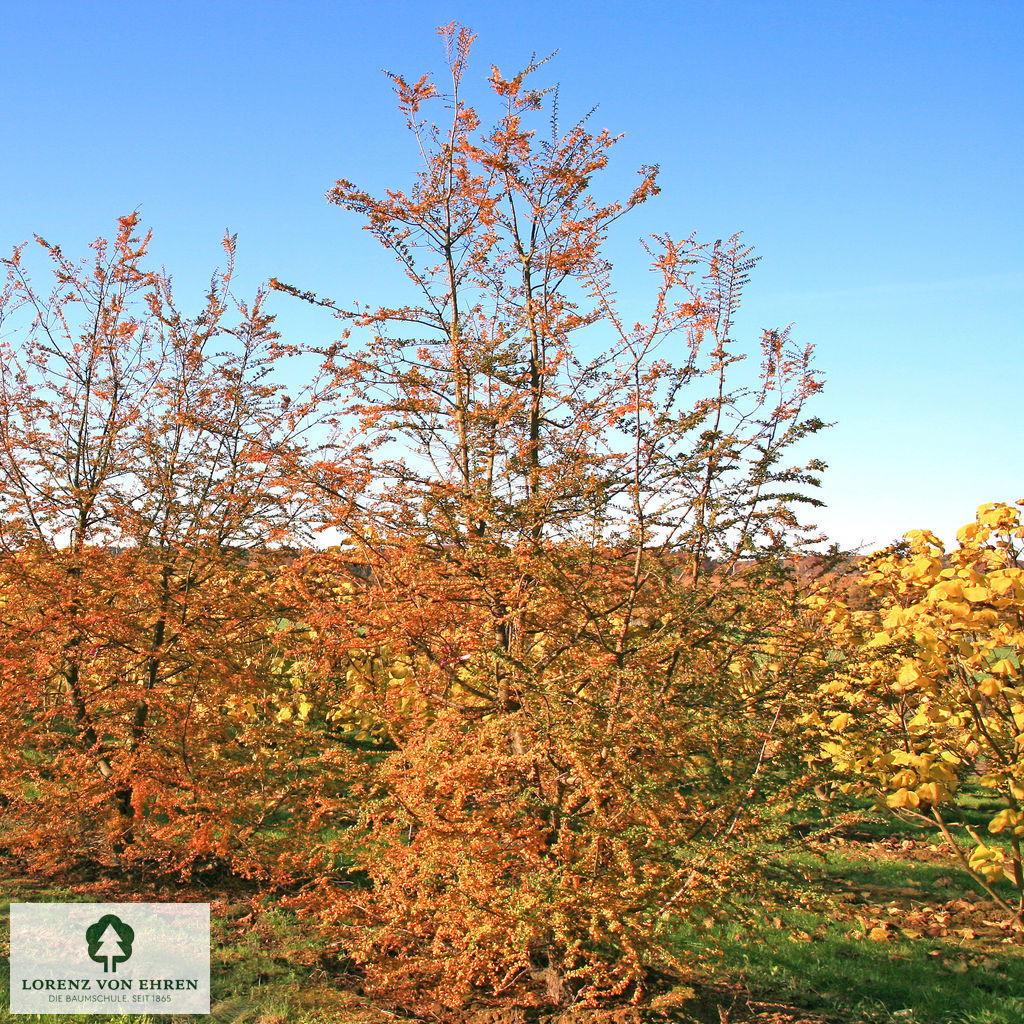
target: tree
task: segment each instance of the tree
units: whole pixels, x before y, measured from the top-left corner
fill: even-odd
[[[957,532],[958,546],[947,554],[941,541],[927,530],[910,531],[905,544],[876,554],[863,576],[880,604],[879,610],[852,611],[835,599],[817,598],[818,613],[834,647],[833,671],[804,720],[822,736],[818,763],[837,772],[848,792],[869,793],[900,817],[939,826],[949,851],[995,901],[1024,927],[1024,864],[1021,852],[1024,818],[1024,708],[1021,684],[1021,649],[1024,644],[1024,533],[1019,510],[1003,502],[980,506],[975,520]],[[980,834],[965,806],[971,783],[997,804],[988,821],[988,833],[1008,836],[1005,846]],[[1013,898],[994,888],[1004,877],[1013,886]]]
[[[311,864],[321,877],[303,899],[342,931],[348,951],[367,971],[367,986],[411,1007],[456,1008],[475,994],[560,1003],[614,996],[640,998],[653,971],[668,964],[664,922],[718,897],[736,863],[736,840],[757,822],[757,806],[786,783],[785,752],[805,678],[800,655],[814,637],[793,628],[793,582],[782,557],[799,530],[794,508],[822,465],[785,466],[790,447],[823,424],[804,415],[804,402],[821,387],[806,351],[794,350],[785,330],[763,333],[761,377],[743,386],[732,382],[742,357],[731,331],[752,257],[736,238],[710,245],[660,235],[646,246],[658,284],[650,318],[630,326],[616,308],[603,247],[611,224],[658,192],[655,167],[641,168],[639,186],[624,201],[600,201],[591,188],[616,140],[581,123],[563,131],[554,94],[531,85],[542,59],[509,78],[493,67],[488,83],[504,112],[488,131],[463,95],[472,34],[455,24],[443,28],[451,85],[445,95],[429,80],[390,75],[424,162],[412,188],[378,198],[343,178],[329,193],[330,202],[361,215],[374,238],[398,259],[413,289],[411,299],[382,308],[347,306],[275,281],[274,286],[330,309],[347,325],[341,340],[321,352],[340,393],[336,453],[317,462],[309,479],[360,568],[344,587],[321,556],[291,568],[318,639],[317,674],[337,681],[337,693],[312,716],[340,747],[372,747],[350,788],[338,770],[336,803],[317,809],[320,824],[357,822],[318,844]],[[339,859],[369,875],[372,889],[347,892],[335,873]],[[542,135],[530,123],[548,106],[551,130]],[[427,112],[439,106],[448,120],[437,126]]]
[[[149,238],[137,234],[138,215],[122,218],[115,238],[95,242],[92,262],[75,265],[57,246],[38,240],[52,265],[52,289],[39,289],[30,278],[24,245],[5,261],[9,276],[0,303],[0,576],[3,586],[0,610],[0,749],[10,842],[41,865],[66,865],[69,857],[185,868],[216,856],[258,872],[268,810],[303,760],[298,749],[276,749],[274,637],[282,611],[272,581],[284,544],[297,537],[298,496],[287,480],[302,447],[304,401],[283,415],[280,388],[267,377],[282,353],[260,293],[250,305],[233,300],[230,287],[235,241],[227,238],[228,268],[213,276],[204,306],[193,319],[179,313],[168,277],[145,268]]]

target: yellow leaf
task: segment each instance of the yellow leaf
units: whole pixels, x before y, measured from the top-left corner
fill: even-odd
[[[958,781],[956,774],[940,762],[936,762],[929,767],[928,772],[932,779],[951,790],[956,788]]]
[[[942,786],[935,782],[928,782],[917,787],[916,794],[920,800],[926,800],[933,804],[938,804],[947,801],[950,793]]]
[[[919,806],[920,800],[916,793],[905,788],[901,788],[895,793],[889,795],[886,799],[887,805],[891,808],[915,808]]]
[[[993,817],[988,826],[989,833],[997,833],[1009,826],[1014,826],[1018,824],[1021,818],[1020,812],[1014,810],[1010,808],[1005,808]]]
[[[987,697],[997,697],[1002,689],[1002,684],[997,680],[991,677],[987,677],[979,684],[978,688],[981,693]]]
[[[1002,876],[1004,856],[1001,850],[988,847],[983,844],[979,844],[969,857],[969,867],[990,881]]]
[[[913,685],[924,676],[916,662],[904,662],[897,677],[898,682],[906,686]]]
[[[1003,503],[988,503],[979,507],[977,511],[977,521],[980,526],[998,527],[1014,527],[1018,525],[1018,512],[1011,507]]]
[[[959,600],[940,600],[937,606],[940,610],[959,620],[966,620],[970,618],[973,611],[967,602]]]
[[[934,574],[935,570],[941,568],[941,560],[923,555],[917,555],[908,562],[901,570],[900,574],[903,579],[910,581],[921,580],[930,575]]]
[[[963,584],[958,580],[947,580],[943,582],[935,585],[929,590],[929,597],[936,599],[955,599],[960,598],[963,594]]]
[[[836,732],[843,732],[848,726],[852,716],[848,713],[840,713],[835,716],[830,724],[830,728]]]
[[[915,550],[920,550],[929,546],[929,545],[937,549],[937,553],[941,553],[942,549],[942,542],[929,530],[915,530],[906,531],[905,537],[911,541]]]
[[[906,625],[910,617],[905,609],[898,607],[893,607],[886,615],[883,620],[883,626],[887,629]]]

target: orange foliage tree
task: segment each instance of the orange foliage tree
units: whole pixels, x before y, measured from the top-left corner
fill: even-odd
[[[51,264],[52,286],[42,289],[31,280],[24,245],[10,257],[0,307],[0,781],[5,797],[5,842],[43,868],[82,860],[108,864],[142,862],[183,870],[218,858],[250,873],[265,870],[268,817],[300,774],[306,752],[294,746],[294,730],[275,738],[279,675],[273,638],[282,609],[271,578],[283,544],[296,535],[297,497],[287,480],[301,449],[302,403],[284,415],[278,387],[267,376],[280,354],[261,294],[249,305],[234,300],[229,289],[234,242],[228,238],[229,269],[213,276],[204,306],[192,319],[180,314],[167,278],[146,268],[148,237],[138,235],[138,215],[122,218],[115,238],[95,242],[92,260],[76,265],[56,246],[38,239]]]
[[[531,83],[543,60],[510,77],[493,68],[488,83],[503,112],[488,130],[463,94],[472,35],[454,24],[444,29],[451,91],[392,75],[402,111],[425,162],[411,188],[377,197],[343,179],[328,193],[331,203],[361,215],[374,238],[399,261],[413,289],[408,301],[383,308],[350,307],[275,281],[277,287],[329,308],[346,324],[344,336],[322,354],[340,394],[335,454],[318,460],[309,476],[332,523],[347,535],[347,554],[314,556],[291,567],[286,586],[317,640],[301,671],[332,683],[296,727],[321,733],[326,750],[365,751],[357,777],[341,757],[330,795],[310,809],[321,839],[311,849],[308,869],[319,875],[302,900],[337,927],[344,949],[365,969],[367,988],[407,1006],[444,1014],[481,995],[556,1003],[642,995],[654,971],[668,963],[666,923],[718,898],[737,864],[738,840],[791,777],[789,751],[800,694],[812,683],[803,655],[816,636],[794,626],[794,590],[782,553],[800,537],[794,509],[821,464],[788,464],[790,446],[822,425],[804,414],[804,401],[820,388],[807,350],[795,351],[785,330],[763,333],[760,372],[743,381],[733,321],[752,258],[736,238],[712,245],[660,236],[646,246],[657,284],[651,315],[631,325],[616,307],[603,248],[611,224],[657,192],[656,169],[646,166],[628,199],[599,201],[591,187],[616,139],[581,122],[564,131],[551,95]],[[368,875],[369,889],[338,880],[339,863]],[[547,105],[551,125],[533,126]]]

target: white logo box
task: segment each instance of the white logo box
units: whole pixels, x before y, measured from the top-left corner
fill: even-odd
[[[210,1002],[210,904],[185,903],[11,903],[10,908],[10,1013],[208,1014]]]

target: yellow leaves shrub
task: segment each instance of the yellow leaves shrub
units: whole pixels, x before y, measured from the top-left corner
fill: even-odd
[[[987,823],[990,833],[1024,834],[1024,701],[1020,682],[1024,645],[1024,547],[1020,508],[1000,502],[980,506],[975,522],[957,531],[958,546],[948,553],[929,531],[910,531],[905,545],[871,557],[864,575],[877,604],[874,611],[854,617],[833,601],[805,606],[827,632],[838,655],[830,679],[819,688],[817,713],[804,719],[807,726],[829,734],[818,755],[855,790],[870,792],[893,811],[935,817],[974,848],[968,862],[977,877],[987,882],[1003,875],[1016,880],[1021,855],[1015,851],[1006,870],[1004,851],[981,843],[957,808],[966,781],[1000,794],[1006,802]]]

